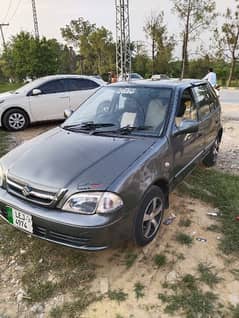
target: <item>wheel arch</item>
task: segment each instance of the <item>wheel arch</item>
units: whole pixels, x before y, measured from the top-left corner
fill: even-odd
[[[222,126],[218,132],[219,143],[220,141],[221,143],[223,133],[223,129]]]
[[[169,206],[169,182],[164,178],[160,178],[156,180],[151,184],[151,186],[154,185],[159,187],[162,191],[165,196],[165,208],[168,208]]]
[[[20,110],[25,113],[28,118],[30,124],[31,120],[31,119],[29,114],[26,110],[19,106],[13,106],[9,108],[8,108],[2,113],[1,118],[1,124],[3,127],[3,119],[5,114],[10,110],[17,109],[15,110]]]

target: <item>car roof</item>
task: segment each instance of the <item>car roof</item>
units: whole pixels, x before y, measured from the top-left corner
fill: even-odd
[[[83,79],[87,79],[92,80],[102,85],[102,79],[99,79],[93,76],[84,75],[70,74],[58,74],[56,75],[50,75],[39,78],[38,80],[42,80],[42,82],[44,82],[50,80],[59,79],[70,78]]]
[[[159,81],[155,81],[150,79],[148,80],[144,80],[136,81],[132,80],[128,81],[123,81],[112,84],[109,85],[112,86],[123,86],[146,87],[161,87],[174,88],[179,87],[184,89],[185,88],[192,86],[196,86],[200,84],[204,84],[208,82],[204,80],[194,79],[185,79],[181,80],[172,78],[174,79],[163,79]]]

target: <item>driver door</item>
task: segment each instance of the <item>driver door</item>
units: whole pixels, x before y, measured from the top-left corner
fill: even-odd
[[[185,133],[174,136],[172,133],[171,140],[172,149],[173,157],[173,166],[172,177],[175,178],[176,184],[187,175],[193,168],[196,164],[199,157],[203,150],[204,144],[203,135],[199,126],[199,131],[190,133]],[[198,118],[197,107],[194,98],[193,93],[189,87],[182,92],[178,107],[177,113],[175,117],[174,131],[180,130],[180,126],[183,121],[188,120],[192,120],[198,123]]]

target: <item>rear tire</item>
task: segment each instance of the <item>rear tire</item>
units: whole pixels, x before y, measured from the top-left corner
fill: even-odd
[[[207,156],[203,159],[203,164],[207,167],[211,167],[215,165],[216,165],[218,156],[219,149],[220,143],[218,136],[214,143],[210,151]]]
[[[17,131],[22,130],[29,126],[29,120],[28,116],[25,111],[21,110],[22,109],[12,108],[14,109],[9,109],[3,116],[2,123],[4,128],[9,131]]]
[[[138,213],[136,217],[134,229],[134,237],[136,244],[140,246],[144,246],[152,241],[155,237],[160,227],[163,217],[165,206],[165,196],[160,188],[156,186],[151,186],[145,194],[140,207]]]

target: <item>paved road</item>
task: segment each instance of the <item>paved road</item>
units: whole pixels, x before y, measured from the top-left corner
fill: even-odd
[[[228,89],[221,89],[220,94],[220,99],[221,103],[228,104],[238,104],[239,106],[239,89],[232,90]]]

